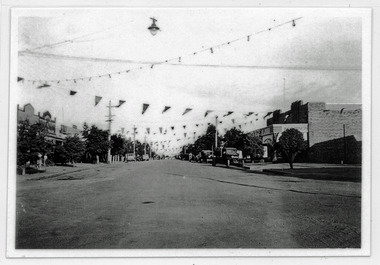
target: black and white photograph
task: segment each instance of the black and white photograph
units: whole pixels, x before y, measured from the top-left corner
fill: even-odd
[[[11,256],[41,257],[100,256],[182,256],[189,251],[201,256],[252,256],[365,255],[369,254],[370,156],[370,99],[371,9],[348,8],[100,8],[83,7],[79,8],[15,8],[11,9],[10,62],[8,213],[7,248]]]

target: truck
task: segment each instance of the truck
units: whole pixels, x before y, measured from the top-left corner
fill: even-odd
[[[236,148],[228,147],[226,148],[216,148],[214,152],[212,164],[214,166],[216,166],[216,164],[224,164],[228,167],[230,167],[230,165],[234,165],[241,166],[244,164],[243,159],[239,156],[239,152]]]

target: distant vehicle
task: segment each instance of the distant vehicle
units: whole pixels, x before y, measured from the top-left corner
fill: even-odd
[[[243,163],[243,159],[239,158],[239,154],[237,149],[235,148],[217,148],[215,151],[213,158],[213,166],[216,166],[217,163],[221,164],[225,164],[228,168],[231,165],[236,165],[241,166]]]
[[[144,154],[142,157],[142,160],[145,161],[149,161],[150,158],[148,154]]]
[[[213,151],[209,150],[202,150],[201,153],[201,162],[206,162],[204,163],[212,162],[213,160]]]
[[[127,163],[129,161],[136,161],[136,155],[135,157],[134,153],[127,153],[126,155],[126,159]]]
[[[243,160],[245,163],[252,163],[253,161],[252,157],[249,155],[248,155],[244,157]]]

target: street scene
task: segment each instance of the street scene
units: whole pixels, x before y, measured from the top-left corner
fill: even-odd
[[[360,248],[360,224],[361,200],[360,167],[329,167],[324,172],[311,174],[313,167],[308,167],[302,175],[280,175],[246,171],[208,164],[192,163],[174,160],[157,160],[138,163],[124,163],[78,168],[74,172],[45,174],[18,180],[17,218],[17,247],[27,249],[47,249],[51,248],[64,249],[137,248],[277,248]],[[351,179],[334,180],[337,174],[343,174]]]
[[[15,197],[15,249],[325,249],[359,249],[363,246],[362,183],[370,177],[362,174],[363,148],[362,57],[362,18],[350,10],[337,16],[333,10],[276,9],[265,11],[258,9],[130,9],[126,8],[98,10],[89,8],[42,10],[21,9],[13,11],[12,40],[16,68],[11,85],[11,120],[17,151],[10,153],[10,161],[14,161]]]

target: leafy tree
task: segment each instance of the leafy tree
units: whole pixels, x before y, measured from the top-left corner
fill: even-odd
[[[293,169],[293,163],[296,156],[299,153],[307,148],[307,144],[303,137],[303,135],[299,130],[292,128],[288,129],[283,132],[279,139],[278,146],[279,150],[282,154],[288,161],[291,169]]]
[[[38,123],[31,125],[28,120],[23,121],[18,124],[17,149],[17,165],[26,165],[24,164],[29,161],[34,164],[38,159],[38,155],[50,155],[53,146],[52,141],[46,139],[48,132],[47,124]]]
[[[68,159],[66,155],[67,154],[66,149],[62,146],[64,145],[58,145],[54,150],[54,163],[57,163],[64,164],[68,162]]]
[[[68,136],[70,137],[65,138],[62,145],[60,145],[55,148],[54,155],[54,160],[56,163],[60,163],[65,164],[69,162],[74,163],[79,162],[85,151],[85,145],[83,141],[77,136],[72,136],[74,137]]]
[[[74,163],[79,162],[85,151],[85,145],[83,141],[77,136],[73,136],[71,137],[66,137],[63,143],[63,146],[66,151],[66,156],[68,160],[68,162],[70,162]]]
[[[194,146],[190,146],[190,150],[191,150],[194,155],[194,153],[198,153],[202,150],[210,150],[213,148],[215,148],[215,126],[211,124],[208,127],[205,134],[201,136],[195,141]],[[222,142],[221,141],[221,137],[219,135],[218,137],[218,143]],[[187,150],[189,150],[188,147]]]
[[[261,139],[252,135],[248,133],[249,134],[242,134],[241,141],[242,145],[242,149],[243,153],[244,156],[251,155],[251,157],[262,156],[263,154],[263,147]]]
[[[249,134],[244,134],[241,130],[234,128],[233,128],[226,132],[224,136],[224,140],[226,148],[227,147],[232,147],[237,148],[237,149],[242,151],[244,156],[250,155],[252,156],[261,155],[263,154],[263,150],[262,143],[260,139],[260,138],[254,136],[248,133]]]
[[[87,126],[87,124],[84,124],[84,129],[82,132],[83,137],[85,140],[85,148],[86,152],[92,159],[92,160],[97,156],[99,156],[101,161],[106,162],[107,158],[108,149],[112,147],[112,142],[108,140],[108,138],[109,132],[98,128],[94,125],[90,127]]]
[[[111,136],[112,145],[111,152],[112,155],[124,155],[126,152],[127,148],[127,144],[125,138],[120,134],[115,134]]]
[[[231,147],[238,148],[239,150],[243,149],[243,134],[241,130],[234,128],[232,128],[225,133],[224,137],[225,147]]]

